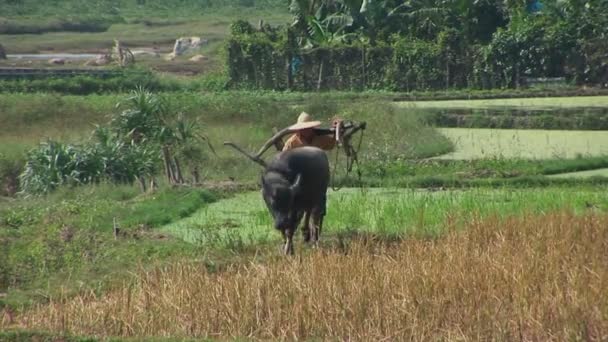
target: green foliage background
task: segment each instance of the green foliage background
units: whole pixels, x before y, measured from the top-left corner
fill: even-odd
[[[525,86],[528,78],[562,77],[574,84],[608,85],[608,66],[605,52],[608,48],[608,3],[600,0],[578,1],[544,1],[541,10],[532,10],[527,2],[471,1],[387,1],[362,2],[342,0],[338,2],[293,0],[290,7],[295,21],[288,27],[252,26],[244,21],[233,22],[231,39],[227,42],[229,76],[233,86],[272,89],[318,90],[323,89],[387,89],[400,91],[465,88],[513,88]],[[488,15],[497,17],[494,21],[486,20]]]

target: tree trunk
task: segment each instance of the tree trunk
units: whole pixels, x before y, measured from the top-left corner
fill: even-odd
[[[322,57],[319,69],[319,72],[317,84],[317,91],[320,91],[322,86],[323,80],[323,76],[324,64],[325,61]]]
[[[366,73],[365,54],[365,47],[363,47],[362,50],[362,59],[361,57],[362,65],[362,90],[364,90],[368,87],[366,86],[367,82]]]
[[[516,65],[515,86],[515,88],[518,89],[520,88],[520,67],[518,62]]]
[[[180,184],[183,184],[184,182],[179,161],[177,157],[174,157],[175,171],[175,181]]]
[[[171,157],[170,152],[168,146],[163,146],[162,148],[162,152],[165,170],[166,175],[167,179],[171,185],[173,182],[173,176],[171,164]]]
[[[450,78],[450,73],[449,58],[446,57],[446,71],[445,88],[447,92],[449,88]]]
[[[287,89],[290,90],[292,89],[293,85],[293,78],[291,62],[291,56],[287,56],[286,59],[286,65],[287,85]]]
[[[137,176],[138,183],[139,181],[140,188],[143,194],[144,193],[145,193],[147,189],[146,188],[146,181],[144,176],[139,176],[138,178]]]
[[[200,183],[200,175],[199,168],[198,166],[194,166],[192,171],[193,181],[193,182],[195,185]]]
[[[154,177],[151,177],[149,191],[151,192],[155,191],[158,187],[157,183]]]
[[[515,88],[518,89],[519,89],[519,84],[521,76],[521,73],[519,69],[519,63],[517,63],[517,68],[516,70],[517,74],[515,76]]]
[[[256,88],[260,88],[260,84],[259,77],[258,69],[255,62],[252,62],[253,71],[255,86],[256,84]]]

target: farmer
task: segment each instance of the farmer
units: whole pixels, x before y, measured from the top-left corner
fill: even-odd
[[[327,151],[333,149],[336,144],[336,139],[334,133],[318,135],[314,128],[320,126],[322,122],[312,120],[312,118],[307,112],[303,112],[298,116],[297,123],[289,127],[292,130],[296,131],[285,143],[281,151],[286,151],[295,148],[305,146],[313,146]],[[321,204],[321,223],[326,213],[326,205],[327,199],[325,195]],[[340,124],[341,119],[337,119],[332,120],[332,127],[335,127]]]
[[[318,135],[313,129],[321,125],[321,121],[314,121],[308,113],[303,112],[298,116],[297,123],[289,127],[292,130],[296,131],[285,143],[282,149],[284,151],[303,146],[313,146],[325,150],[330,150],[334,148],[336,144],[335,136],[333,133],[329,134]],[[334,119],[331,126],[335,127],[340,123],[341,119]]]

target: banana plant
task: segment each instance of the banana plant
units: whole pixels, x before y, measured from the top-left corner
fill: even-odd
[[[344,5],[337,1],[305,0],[292,0],[290,4],[290,11],[294,17],[292,26],[301,32],[300,46],[306,49],[343,41],[355,36],[349,35],[347,31],[353,25],[354,21],[353,17],[344,10]]]

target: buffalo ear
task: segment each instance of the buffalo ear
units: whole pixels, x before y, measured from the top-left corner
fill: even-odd
[[[291,192],[294,193],[294,194],[299,192],[301,188],[301,178],[302,180],[301,174],[298,174],[294,182],[290,187]]]

